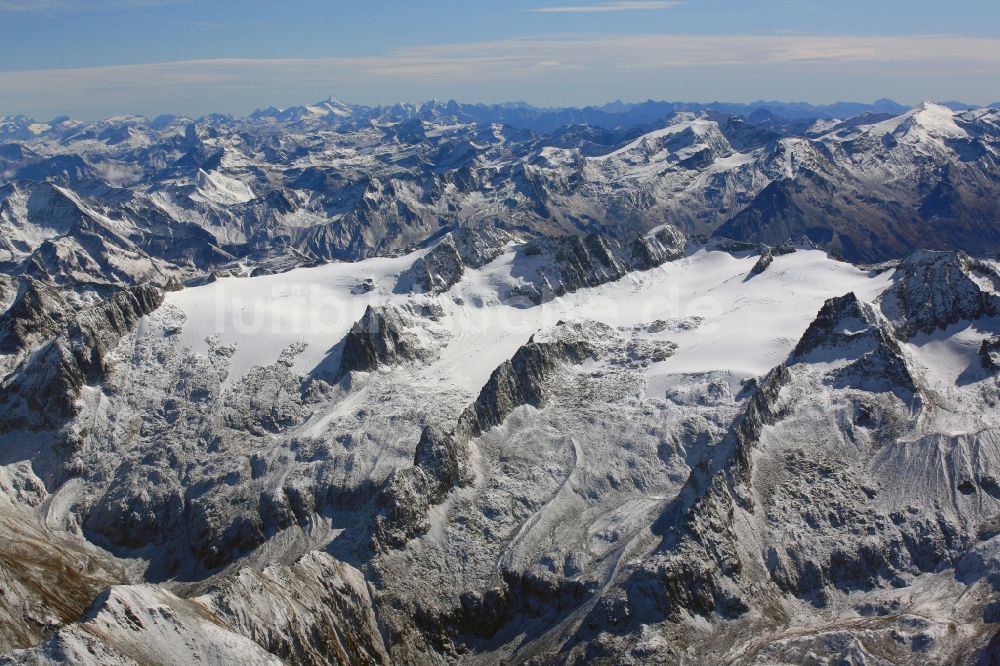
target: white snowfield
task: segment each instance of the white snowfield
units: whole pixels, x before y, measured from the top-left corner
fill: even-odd
[[[229,381],[239,380],[255,365],[271,365],[287,347],[302,342],[308,346],[295,360],[295,370],[305,373],[320,366],[369,305],[432,301],[443,306],[451,336],[437,363],[426,372],[474,391],[483,385],[493,370],[538,331],[563,320],[590,319],[616,327],[627,327],[665,320],[669,326],[653,336],[677,343],[677,353],[649,369],[649,392],[661,395],[673,376],[713,372],[727,373],[734,386],[747,377],[759,376],[784,360],[826,299],[853,291],[863,300],[871,301],[889,285],[890,270],[874,276],[848,263],[834,261],[823,251],[811,250],[778,256],[765,273],[746,279],[758,257],[735,257],[727,252],[699,249],[686,258],[648,271],[629,274],[620,281],[572,293],[535,307],[517,307],[501,302],[497,295],[500,286],[519,282],[511,273],[516,254],[511,250],[481,269],[467,271],[462,281],[445,294],[435,296],[392,293],[398,276],[425,250],[397,258],[377,258],[354,263],[336,263],[266,276],[220,279],[213,283],[168,294],[166,303],[180,307],[186,318],[180,343],[199,353],[207,352],[210,337],[235,346]],[[378,288],[362,295],[351,293],[359,281],[372,279]]]

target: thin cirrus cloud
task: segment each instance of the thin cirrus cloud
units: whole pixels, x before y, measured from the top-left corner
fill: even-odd
[[[65,11],[96,11],[137,8],[188,2],[193,0],[0,0],[0,13],[15,12],[34,12],[60,10]]]
[[[388,103],[432,97],[451,97],[473,101],[507,101],[518,98],[545,105],[585,104],[616,98],[725,99],[749,101],[763,97],[825,101],[893,96],[905,101],[960,98],[984,104],[981,91],[1000,88],[1000,39],[939,35],[879,37],[792,35],[709,36],[652,34],[644,35],[569,35],[402,48],[374,56],[271,59],[219,59],[68,69],[0,71],[0,110],[49,118],[63,113],[92,117],[127,112],[153,114],[169,111],[194,115],[215,111],[244,113],[258,106],[309,101],[331,94],[359,103]]]
[[[584,14],[589,13],[608,13],[634,11],[661,10],[671,8],[683,4],[679,1],[658,1],[654,0],[646,1],[620,1],[581,5],[561,5],[538,7],[527,11],[535,13],[557,13],[561,14],[570,13]]]

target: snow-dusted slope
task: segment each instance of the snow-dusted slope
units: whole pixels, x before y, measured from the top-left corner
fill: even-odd
[[[0,606],[10,618],[25,603],[51,626],[2,634],[11,663],[360,663],[583,663],[798,663],[808,657],[910,663],[952,661],[989,653],[995,525],[1000,508],[996,369],[1000,274],[995,263],[952,253],[919,253],[898,264],[868,271],[808,247],[765,248],[726,241],[689,241],[665,228],[632,240],[453,235],[412,254],[248,276],[252,267],[177,291],[136,290],[78,312],[43,295],[26,298],[4,326],[24,347],[37,344],[20,323],[42,321],[57,337],[14,369],[4,385],[7,412],[0,423],[1,485],[16,520],[0,529],[38,541],[69,563],[89,554],[100,567],[74,582],[74,604],[55,607],[36,571],[14,568],[8,575],[20,601]],[[58,418],[37,407],[48,395],[64,402]]]
[[[996,109],[957,112],[932,102],[904,112],[885,102],[861,116],[779,118],[764,112],[735,116],[700,107],[650,116],[658,106],[552,111],[439,103],[364,109],[329,99],[313,105],[260,111],[247,118],[112,117],[100,122],[0,120],[0,497],[0,663],[533,663],[893,663],[988,663],[1000,653],[996,588],[1000,573],[1000,276],[997,195],[1000,123]]]

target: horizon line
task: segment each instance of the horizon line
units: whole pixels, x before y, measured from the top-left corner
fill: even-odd
[[[433,104],[469,106],[477,106],[489,108],[510,107],[521,107],[544,113],[554,113],[566,111],[598,110],[613,116],[622,114],[628,111],[604,111],[604,107],[620,104],[629,107],[635,107],[647,104],[659,104],[681,106],[687,105],[705,107],[700,111],[709,111],[714,106],[737,106],[764,109],[769,105],[800,106],[810,109],[820,109],[844,105],[874,107],[882,103],[891,104],[901,109],[900,114],[929,103],[949,107],[953,105],[972,110],[1000,107],[1000,100],[984,104],[975,104],[956,99],[941,99],[925,98],[915,103],[903,102],[887,97],[879,98],[869,102],[852,99],[841,99],[831,102],[816,102],[799,99],[757,99],[749,101],[738,101],[715,99],[710,101],[657,99],[651,98],[633,101],[618,99],[581,105],[565,105],[555,106],[534,104],[523,100],[510,100],[499,102],[461,101],[455,98],[446,99],[429,98],[418,101],[402,100],[390,103],[374,104],[354,103],[331,96],[318,101],[284,106],[271,105],[258,107],[251,111],[243,114],[213,111],[197,115],[192,115],[167,111],[155,114],[133,113],[115,113],[99,117],[85,117],[64,113],[58,114],[46,120],[25,113],[0,114],[0,120],[10,120],[21,118],[35,122],[52,123],[58,121],[102,122],[123,117],[142,118],[148,122],[167,117],[197,121],[212,116],[223,116],[236,120],[252,120],[254,115],[274,109],[280,113],[293,109],[313,107],[334,101],[351,109],[364,110],[386,110],[401,106],[411,106],[418,109]]]

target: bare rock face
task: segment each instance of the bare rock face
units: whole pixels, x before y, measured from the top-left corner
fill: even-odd
[[[970,321],[985,316],[993,316],[1000,312],[1000,274],[994,265],[973,259],[961,252],[942,252],[918,251],[902,262],[895,277],[895,283],[878,299],[881,308],[902,339],[908,339],[919,333],[929,334],[961,321]]]
[[[107,371],[106,357],[123,336],[134,331],[141,317],[154,311],[163,302],[163,291],[153,286],[140,286],[121,291],[105,301],[81,312],[70,322],[59,336],[31,358],[6,380],[3,389],[3,417],[0,423],[0,432],[20,428],[37,429],[55,427],[61,420],[71,418],[77,411],[76,401],[85,385],[98,383]]]
[[[474,479],[474,471],[469,467],[470,446],[469,437],[428,426],[423,430],[417,446],[412,467],[394,470],[378,497],[379,514],[373,528],[373,545],[377,548],[400,548],[411,538],[424,534],[429,527],[427,514],[431,507],[443,501],[450,491],[470,484]]]
[[[875,306],[861,302],[853,292],[827,301],[798,343],[792,355],[792,361],[820,361],[846,358],[853,361],[835,371],[841,381],[866,387],[871,390],[906,390],[911,396],[919,393],[917,383],[906,364],[902,350],[892,328]]]
[[[437,491],[435,485],[420,466],[416,466],[394,470],[386,481],[378,497],[377,504],[378,511],[372,531],[372,545],[377,550],[389,548],[401,548],[412,538],[425,534],[429,529],[428,512],[432,506],[432,497]]]
[[[443,293],[460,281],[466,268],[479,268],[489,263],[498,257],[513,238],[511,234],[493,227],[461,228],[447,234],[423,257],[416,260],[411,268],[400,276],[396,290],[402,292],[415,291],[426,293]]]
[[[423,257],[415,261],[407,276],[417,290],[426,293],[440,293],[446,291],[461,280],[464,272],[464,264],[453,239],[450,233],[428,253]]]
[[[491,262],[503,253],[507,245],[516,238],[508,232],[493,226],[486,227],[474,228],[463,227],[451,233],[454,244],[464,265],[469,268],[479,268]]]
[[[979,351],[980,360],[984,368],[994,371],[1000,370],[1000,338],[996,337],[992,337],[983,341]]]
[[[761,254],[758,260],[752,268],[749,274],[749,277],[755,276],[761,274],[770,266],[774,259],[774,253],[770,248],[766,248]]]
[[[749,279],[764,272],[773,262],[775,257],[796,252],[797,246],[789,241],[775,247],[771,247],[763,244],[760,249],[760,255],[757,261],[748,274],[747,279]],[[811,247],[812,244],[807,239],[799,246]]]
[[[434,326],[433,320],[436,315],[432,306],[408,308],[387,304],[379,307],[369,306],[362,317],[352,328],[344,339],[341,360],[341,374],[355,371],[370,372],[384,365],[393,365],[428,357],[434,353],[433,346],[415,332],[420,329],[433,329],[430,337],[440,337],[444,334]]]
[[[647,270],[682,257],[686,243],[686,237],[680,230],[671,226],[665,226],[652,234],[638,237],[633,240],[628,264],[635,270]]]
[[[524,276],[532,285],[523,293],[536,304],[587,287],[593,287],[620,279],[629,272],[650,269],[683,256],[686,240],[685,236],[674,227],[665,226],[651,235],[634,237],[623,241],[613,237],[595,233],[579,236],[544,237],[530,241],[521,249],[527,265],[527,258],[537,258],[538,267]]]
[[[43,341],[53,338],[61,331],[67,320],[67,306],[59,292],[29,277],[21,279],[16,295],[11,305],[0,317],[0,353],[9,354],[18,354],[35,347]]]
[[[471,482],[474,475],[469,467],[469,443],[452,433],[443,432],[428,425],[423,431],[415,452],[414,465],[423,471],[432,484],[431,502],[439,503],[450,490],[466,485]]]
[[[459,432],[464,432],[471,436],[476,436],[493,427],[502,424],[511,411],[522,405],[543,406],[546,399],[546,380],[560,363],[580,363],[593,354],[596,347],[587,339],[566,335],[558,335],[548,341],[536,341],[535,335],[507,361],[500,365],[493,373],[477,399],[460,417]]]
[[[198,600],[240,634],[249,638],[285,663],[308,664],[390,664],[373,611],[367,586],[361,572],[325,553],[310,552],[291,566],[272,565],[259,572],[248,568],[224,579]]]

